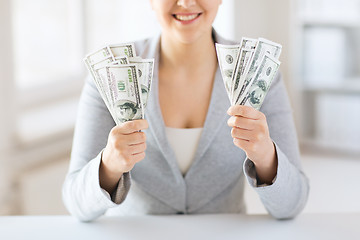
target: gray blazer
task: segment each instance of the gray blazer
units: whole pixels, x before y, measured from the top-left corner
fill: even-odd
[[[99,168],[102,150],[106,146],[108,134],[115,124],[91,79],[86,82],[81,96],[69,170],[63,186],[63,200],[70,213],[83,221],[90,221],[104,214],[111,215],[165,214],[246,213],[243,196],[245,180],[256,190],[268,212],[276,218],[290,218],[298,214],[303,208],[307,200],[309,187],[307,179],[301,169],[297,139],[291,109],[284,85],[279,74],[274,81],[261,109],[267,118],[270,134],[276,146],[278,161],[277,175],[272,185],[257,186],[255,167],[243,151],[234,145],[227,122],[229,117],[226,112],[230,105],[219,69],[216,73],[210,104],[203,131],[193,163],[184,177],[177,164],[174,152],[170,146],[165,133],[165,127],[160,108],[158,97],[158,68],[160,35],[154,38],[136,42],[136,51],[142,58],[155,58],[155,67],[153,84],[150,94],[145,116],[149,123],[149,129],[145,130],[147,137],[147,147],[145,159],[135,165],[131,173],[124,174],[119,182],[117,190],[111,196],[99,186]],[[224,44],[235,44],[223,39],[214,32],[215,41]]]

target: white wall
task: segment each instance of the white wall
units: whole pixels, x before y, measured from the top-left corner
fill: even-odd
[[[229,14],[232,18],[234,35],[233,40],[240,41],[242,37],[250,37],[254,38],[263,37],[275,42],[279,43],[283,46],[282,53],[280,57],[281,65],[280,69],[288,92],[292,107],[294,110],[294,117],[297,130],[300,131],[300,124],[297,120],[300,114],[299,95],[299,91],[297,91],[297,86],[294,69],[296,53],[296,45],[299,42],[294,37],[296,26],[295,8],[294,10],[295,0],[250,0],[223,0],[224,3],[231,2],[226,5],[232,5],[233,12]]]
[[[273,1],[265,0],[234,0],[235,17],[234,21],[235,23],[235,39],[239,41],[243,37],[250,37],[254,38],[263,37],[282,44],[283,50],[280,59],[282,63],[281,66],[281,72],[283,73],[285,82],[289,87],[290,83],[289,79],[291,77],[289,68],[290,56],[290,30],[291,26],[290,13],[290,0],[271,0]]]
[[[235,23],[234,19],[235,17],[235,13],[234,9],[235,1],[233,0],[223,0],[223,1],[218,10],[218,13],[213,25],[217,32],[222,36],[227,39],[235,40]]]
[[[11,0],[2,0],[0,3],[0,9],[2,9],[0,16],[1,41],[0,48],[0,110],[1,114],[0,121],[0,190],[0,214],[7,213],[8,208],[4,207],[11,202],[11,194],[9,180],[9,165],[7,164],[9,159],[8,152],[12,143],[14,124],[14,113],[15,111],[12,99],[15,99],[13,78],[12,73],[12,64],[11,43],[12,45],[11,36],[11,30],[6,23],[11,22],[10,10]]]
[[[8,36],[5,38],[1,37],[2,39],[0,46],[0,50],[1,54],[0,59],[0,109],[2,117],[0,119],[0,149],[9,148],[9,139],[13,125],[12,116],[13,112],[12,105],[8,105],[13,101],[9,101],[9,99],[14,98],[14,93],[13,78],[11,69],[12,65],[11,63],[12,61],[11,48],[12,44],[10,36],[11,36],[11,30],[6,23],[11,21],[10,10],[10,0],[4,0],[0,2],[0,9],[7,9],[0,14],[0,27],[2,36]]]

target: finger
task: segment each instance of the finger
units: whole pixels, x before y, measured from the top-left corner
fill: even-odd
[[[264,140],[266,135],[263,133],[259,131],[255,131],[238,128],[233,128],[231,132],[233,138],[245,139],[246,140],[256,143],[256,142],[260,142]]]
[[[262,117],[262,113],[259,111],[251,107],[242,105],[234,105],[236,106],[232,106],[228,109],[227,113],[232,116],[239,116],[252,119],[259,119]]]
[[[131,146],[131,145],[135,145],[143,143],[147,142],[146,141],[146,134],[143,132],[134,132],[134,133],[126,135],[123,135],[124,139],[127,143],[127,144]]]
[[[141,120],[136,120],[130,121],[123,123],[118,126],[114,127],[114,128],[117,133],[124,134],[129,134],[143,130],[148,128],[148,124],[147,120],[143,119],[139,119]]]
[[[243,129],[252,130],[256,129],[257,123],[258,125],[258,120],[251,119],[242,117],[240,117],[233,116],[229,118],[227,124],[228,122],[228,126],[233,127],[241,128]]]
[[[247,130],[238,128],[232,128],[231,132],[231,136],[234,138],[245,140],[247,141],[251,141],[252,139],[252,131]]]
[[[132,155],[132,161],[136,163],[139,162],[145,158],[145,152],[143,152],[136,154]]]
[[[247,150],[251,144],[249,141],[242,139],[234,138],[233,141],[234,145],[242,149],[246,152],[247,152]]]
[[[146,142],[146,134],[143,132],[136,132],[129,134],[122,134],[111,132],[111,134],[109,138],[109,140],[115,148],[120,149],[127,146],[132,145],[138,144]]]
[[[140,153],[145,152],[146,148],[146,143],[140,143],[142,144],[133,145],[129,146],[129,150],[132,155],[135,155]]]

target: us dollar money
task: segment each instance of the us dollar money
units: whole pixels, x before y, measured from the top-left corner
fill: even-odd
[[[129,58],[125,55],[123,56],[119,56],[115,57],[115,65],[123,64],[123,65],[125,64],[129,64]]]
[[[84,59],[85,64],[91,74],[95,84],[111,115],[117,125],[127,121],[144,118],[144,110],[146,106],[149,92],[151,88],[154,68],[154,59],[143,59],[136,55],[135,47],[135,43],[127,43],[123,44],[111,45],[102,48],[87,55]]]
[[[112,58],[110,58],[105,61],[98,63],[100,64],[95,64],[93,67],[95,74],[95,78],[97,82],[98,80],[100,87],[101,85],[101,90],[104,96],[107,103],[112,106],[113,102],[114,104],[114,99],[112,95],[111,89],[110,89],[106,71],[100,71],[107,66],[112,65],[118,65],[119,63],[120,62],[113,61]],[[112,109],[108,109],[111,111],[112,111]]]
[[[258,110],[259,110],[270,87],[272,82],[276,75],[279,69],[280,63],[277,59],[266,53],[263,58],[256,72],[251,85],[245,97],[240,104],[243,105],[250,106]]]
[[[229,98],[231,101],[232,92],[231,94],[232,86],[232,81],[235,67],[239,52],[240,52],[240,45],[228,45],[216,44],[216,50],[221,73],[225,87],[226,90]]]
[[[134,43],[131,43],[127,44],[122,44],[112,45],[106,46],[102,48],[87,55],[86,56],[85,58],[90,66],[92,66],[107,59],[112,58],[113,61],[118,60],[115,58],[124,56],[131,57],[135,57],[136,53]]]
[[[111,51],[113,57],[116,58],[114,57],[124,56],[124,55],[128,57],[135,57],[136,55],[135,47],[134,43],[126,43],[128,44],[124,44],[110,45],[108,46],[110,51]]]
[[[260,38],[257,44],[253,55],[249,65],[246,67],[244,76],[240,79],[240,83],[241,87],[235,92],[234,91],[234,95],[236,99],[233,104],[240,104],[245,96],[244,95],[243,93],[248,91],[248,89],[261,62],[261,61],[266,53],[273,57],[277,59],[278,59],[281,53],[282,47],[281,45],[262,38]]]
[[[151,88],[153,76],[154,63],[154,59],[143,59],[136,57],[134,58],[129,58],[130,64],[134,64],[137,66],[138,72],[138,77],[141,88],[141,96],[143,104],[143,107],[146,108],[149,94]]]
[[[238,63],[236,67],[234,76],[238,76],[234,79],[232,86],[232,95],[231,102],[232,104],[236,101],[237,95],[233,93],[237,93],[238,92],[238,88],[241,87],[240,82],[241,77],[245,75],[244,74],[246,67],[248,64],[254,53],[254,50],[252,49],[244,48],[240,50],[239,59]]]
[[[256,46],[258,41],[257,39],[243,37],[240,44],[241,48],[254,49],[255,49]]]
[[[125,56],[123,56],[115,58],[111,55],[111,56],[102,60],[97,61],[96,63],[90,64],[88,59],[90,59],[88,57],[84,59],[85,63],[87,66],[92,75],[100,93],[104,99],[106,103],[111,101],[110,93],[109,90],[106,78],[100,76],[97,70],[109,65],[128,64],[128,58]]]
[[[112,106],[114,102],[114,98],[112,94],[111,90],[109,86],[109,82],[107,76],[107,74],[103,72],[99,72],[98,70],[104,68],[105,66],[116,65],[128,64],[129,63],[128,58],[127,56],[120,56],[118,57],[110,57],[106,59],[91,66],[91,67],[94,71],[94,80],[99,83],[100,89],[99,91],[103,98],[107,106]],[[108,107],[109,111],[113,117],[115,115],[113,111],[112,107]]]
[[[88,64],[92,66],[93,65],[102,61],[109,58],[113,58],[113,55],[109,47],[107,46],[89,54],[84,58],[87,59]]]
[[[115,115],[113,111],[112,112],[111,102],[110,91],[109,93],[106,77],[105,79],[101,78],[101,77],[97,71],[98,68],[102,66],[106,66],[106,63],[111,62],[113,58],[107,58],[111,60],[110,61],[106,60],[106,59],[99,62],[97,66],[96,65],[96,64],[91,65],[87,56],[83,59],[88,70],[91,74],[94,81],[96,87],[105,104],[114,120],[115,120]],[[117,124],[119,123],[115,121]]]
[[[138,80],[137,68],[134,64],[130,64],[126,65],[107,66],[101,71],[106,71],[110,84],[110,88],[112,93],[114,97],[113,109],[115,113],[115,116],[120,123],[121,123],[137,119],[144,119],[144,111],[140,93],[140,84]]]
[[[243,37],[240,43],[240,53],[238,54],[235,66],[235,71],[232,77],[231,83],[232,81],[231,96],[231,102],[233,102],[234,98],[233,94],[235,90],[234,88],[238,88],[242,72],[243,71],[239,71],[239,68],[244,68],[244,61],[248,54],[247,54],[241,51],[244,49],[251,50],[255,49],[256,45],[258,40],[256,39],[249,38]]]

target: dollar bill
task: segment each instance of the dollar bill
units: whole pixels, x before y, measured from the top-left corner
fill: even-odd
[[[236,93],[238,92],[238,88],[241,87],[240,82],[241,77],[245,75],[244,74],[246,67],[249,63],[254,53],[254,49],[242,48],[239,55],[239,59],[238,63],[236,67],[234,76],[238,76],[234,79],[232,86],[232,91],[231,89],[232,94],[231,103],[235,102],[236,100],[234,96],[234,95],[237,97]]]
[[[84,59],[85,64],[91,74],[95,84],[99,92],[114,120],[117,125],[127,121],[144,118],[144,110],[146,106],[149,92],[151,88],[154,66],[154,59],[146,59],[136,56],[135,43],[127,43],[125,44],[109,45],[87,55]]]
[[[249,38],[243,37],[240,43],[240,53],[238,54],[235,66],[235,71],[232,77],[231,84],[232,88],[231,89],[231,96],[230,101],[233,102],[233,98],[234,98],[233,94],[235,90],[239,85],[240,80],[241,76],[241,71],[239,71],[239,68],[244,68],[244,58],[248,56],[244,55],[241,55],[245,53],[241,51],[244,49],[247,49],[254,50],[256,46],[258,40],[256,39]]]
[[[241,48],[254,49],[255,49],[258,41],[258,39],[249,38],[243,37],[240,44]]]
[[[110,64],[115,62],[116,60],[115,61],[113,57],[109,57],[109,58],[104,59],[101,61],[96,63],[91,66],[95,71],[98,69],[102,68]]]
[[[263,58],[256,72],[248,92],[239,105],[243,105],[250,106],[258,110],[259,110],[270,87],[272,82],[276,75],[279,69],[280,63],[277,59],[270,55],[271,54],[266,53]]]
[[[114,57],[109,47],[107,46],[87,55],[86,58],[89,65],[91,66],[104,60],[109,58],[113,58]]]
[[[98,73],[94,68],[94,65],[91,65],[87,56],[86,58],[85,56],[84,61],[86,66],[88,70],[91,74],[94,81],[95,85],[98,90],[98,91],[110,113],[117,125],[118,123],[115,119],[115,114],[112,110],[111,99],[110,95],[109,90],[105,89],[107,88],[107,83],[104,83],[104,81]]]
[[[100,69],[106,67],[104,66],[116,65],[127,64],[129,63],[128,58],[127,56],[121,56],[117,57],[110,57],[99,62],[91,66],[93,70],[95,77],[94,75],[94,79],[99,85],[99,91],[105,102],[107,106],[111,106],[114,102],[114,97],[113,99],[112,93],[109,87],[108,78],[107,80],[107,75],[98,71]],[[112,115],[115,115],[112,108],[108,107],[109,110]]]
[[[112,91],[111,93],[109,81],[106,73],[105,75],[103,71],[102,74],[100,77],[102,78],[102,82],[106,85],[103,89],[107,92],[107,94],[109,97],[109,101],[113,106],[114,101],[114,97],[112,95]],[[124,65],[129,64],[129,61],[127,56],[121,56],[119,57],[115,57],[115,61],[114,61],[107,65],[106,66]]]
[[[106,71],[100,71],[103,69],[107,66],[114,65],[119,65],[119,62],[113,61],[112,61],[108,63],[110,64],[101,65],[95,68],[94,69],[95,74],[96,76],[95,77],[101,87],[100,88],[100,94],[105,96],[104,99],[106,103],[110,106],[111,106],[109,110],[111,112],[113,112],[112,109],[113,111],[112,107],[114,102],[114,98],[112,95],[112,94],[109,83],[108,76]]]
[[[240,52],[240,45],[230,45],[216,44],[216,50],[219,64],[221,73],[228,96],[231,101],[232,92],[231,94],[232,86],[232,81],[235,67],[239,52]]]
[[[110,58],[115,61],[117,57],[121,57],[125,56],[130,57],[135,57],[136,55],[135,47],[133,43],[128,43],[130,44],[122,44],[112,45],[106,46],[96,51],[89,54],[84,58],[86,58],[89,65],[91,66]]]
[[[135,57],[136,55],[135,47],[134,43],[127,43],[127,44],[109,45],[108,47],[114,58],[115,57],[124,56],[124,55],[128,57]]]
[[[123,56],[119,56],[115,57],[115,65],[122,64],[129,64],[129,58],[125,55]]]
[[[113,100],[106,75],[102,74],[104,75],[99,74],[98,69],[111,65],[128,64],[128,58],[127,56],[123,56],[115,57],[110,53],[107,58],[100,60],[101,58],[100,57],[94,58],[93,56],[92,60],[96,63],[90,64],[89,59],[94,55],[88,55],[84,60],[85,63],[90,72],[91,73],[94,80],[96,86],[108,109],[114,119],[115,120],[116,120],[115,115],[112,108]],[[95,52],[95,56],[96,55],[103,50],[99,50],[101,51]],[[110,49],[107,46],[106,49]]]
[[[109,83],[109,87],[113,97],[114,101],[112,107],[115,114],[116,120],[121,123],[137,119],[144,119],[144,111],[140,91],[140,84],[138,80],[137,68],[136,65],[130,64],[128,65],[123,65],[107,66],[98,70],[99,74],[103,75],[106,74]]]
[[[138,72],[138,77],[141,88],[141,96],[144,108],[147,106],[148,96],[151,88],[153,76],[154,63],[154,59],[142,59],[138,57],[132,57],[134,58],[129,58],[129,60],[130,64],[134,64],[137,66]]]
[[[266,53],[275,58],[278,59],[281,53],[282,47],[281,45],[262,38],[259,38],[253,55],[248,65],[245,70],[245,74],[240,79],[240,83],[241,89],[240,87],[233,93],[236,100],[232,103],[235,104],[240,104],[245,96],[244,95],[248,90],[257,70],[261,62],[261,61]]]

